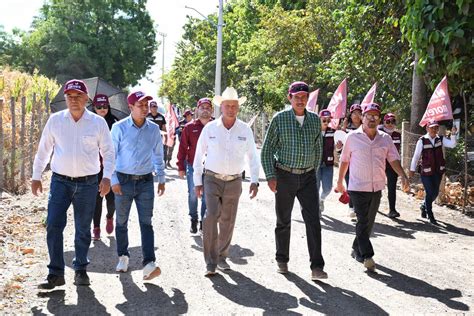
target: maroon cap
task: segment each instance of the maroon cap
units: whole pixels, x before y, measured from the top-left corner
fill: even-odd
[[[300,81],[296,81],[298,82],[294,82],[289,86],[288,93],[289,94],[295,94],[303,92],[308,93],[309,93],[309,87],[307,83]]]
[[[329,110],[325,109],[323,110],[321,110],[319,114],[320,117],[332,117],[331,112]]]
[[[432,119],[428,121],[426,125],[428,127],[430,127],[439,126],[439,122],[433,119]]]
[[[186,117],[188,115],[193,115],[193,112],[190,110],[186,110],[183,115],[183,117]]]
[[[206,104],[206,103],[212,106],[212,103],[211,99],[207,98],[202,98],[198,100],[197,104],[197,108],[199,108],[202,104]]]
[[[370,104],[366,104],[364,110],[363,109],[363,114],[364,114],[370,111],[377,111],[380,115],[381,111],[380,106],[378,104],[374,103],[368,103]]]
[[[351,105],[350,109],[350,113],[351,113],[356,110],[358,110],[362,112],[362,109],[360,105],[356,103],[356,104]]]
[[[391,119],[396,119],[396,118],[395,114],[391,113],[387,113],[384,117],[383,119],[385,120],[383,121]]]
[[[88,90],[86,84],[81,80],[75,79],[74,79],[67,81],[64,87],[64,94],[65,94],[70,91],[75,91],[83,93],[88,94]]]
[[[156,101],[152,101],[150,102],[149,103],[150,108],[151,107],[156,107],[154,106],[158,107],[158,105]]]
[[[109,100],[107,96],[108,95],[100,94],[96,94],[94,98],[92,104],[95,106],[99,106],[108,105],[106,106],[110,105]]]
[[[140,91],[136,91],[129,94],[127,98],[128,104],[133,105],[137,102],[139,101],[146,100],[150,100],[154,99],[150,96],[147,96],[144,92]]]

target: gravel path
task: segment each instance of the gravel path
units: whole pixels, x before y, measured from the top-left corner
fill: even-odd
[[[354,236],[354,225],[347,216],[347,207],[339,203],[335,194],[329,196],[322,219],[323,253],[329,278],[324,282],[311,282],[304,225],[297,201],[293,213],[290,268],[291,273],[285,276],[276,273],[274,234],[275,215],[273,195],[264,182],[256,199],[250,200],[247,194],[250,183],[245,182],[229,259],[232,270],[209,279],[204,277],[205,268],[201,236],[192,236],[189,232],[189,220],[187,214],[186,181],[178,178],[176,170],[168,170],[168,180],[165,195],[155,200],[154,226],[157,261],[163,275],[147,283],[142,282],[140,239],[136,211],[133,207],[129,229],[131,250],[130,271],[121,275],[114,271],[117,261],[114,236],[103,236],[102,240],[92,244],[89,254],[91,263],[88,269],[92,284],[89,288],[73,286],[73,272],[70,267],[73,256],[73,223],[71,215],[65,234],[66,264],[66,285],[49,292],[39,292],[35,287],[46,275],[47,254],[44,228],[40,223],[45,211],[37,208],[46,204],[47,193],[37,200],[30,195],[2,200],[0,210],[7,220],[17,213],[23,218],[23,225],[27,230],[21,241],[9,231],[4,234],[0,262],[2,291],[0,313],[7,314],[25,313],[74,315],[131,314],[268,314],[405,314],[473,313],[474,303],[474,220],[448,208],[435,206],[435,214],[442,226],[436,227],[419,218],[418,201],[398,191],[398,209],[402,215],[398,220],[392,220],[381,214],[387,211],[386,193],[382,200],[381,213],[377,217],[372,240],[375,250],[377,274],[367,274],[361,264],[350,257],[351,242]],[[23,254],[25,247],[31,247],[35,253]],[[3,223],[3,231],[14,226]]]

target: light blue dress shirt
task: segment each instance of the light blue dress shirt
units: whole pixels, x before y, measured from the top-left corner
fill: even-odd
[[[113,125],[111,132],[113,142],[115,150],[116,167],[111,180],[112,185],[119,183],[116,172],[134,175],[144,175],[155,171],[158,177],[159,183],[165,183],[164,160],[163,145],[160,132],[158,125],[146,120],[144,124],[140,127],[135,125],[131,116],[129,116]]]

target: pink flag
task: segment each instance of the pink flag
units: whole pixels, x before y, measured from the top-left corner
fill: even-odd
[[[333,118],[330,123],[329,127],[336,129],[339,124],[339,120],[345,117],[347,102],[347,79],[344,79],[338,87],[331,99],[329,104],[327,108],[330,111]]]
[[[448,87],[447,77],[445,76],[438,85],[435,90],[431,97],[426,110],[419,124],[422,128],[430,120],[442,121],[443,120],[449,120],[453,119],[452,110]]]
[[[374,83],[374,84],[367,93],[360,105],[361,105],[362,109],[364,109],[366,104],[372,103],[374,102],[375,92],[376,94],[377,83]]]
[[[319,89],[316,90],[310,93],[306,107],[307,110],[317,113],[318,111],[317,98],[318,100]]]
[[[166,123],[167,137],[166,146],[171,147],[174,145],[176,128],[179,126],[179,122],[175,111],[171,103],[168,103],[167,108],[166,119]]]

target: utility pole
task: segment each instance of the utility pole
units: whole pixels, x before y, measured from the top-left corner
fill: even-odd
[[[167,34],[162,32],[158,32],[159,35],[162,36],[162,70],[161,81],[161,85],[163,85],[164,76],[165,70],[165,39],[167,35]],[[161,100],[161,102],[164,107],[164,99],[162,95]]]

